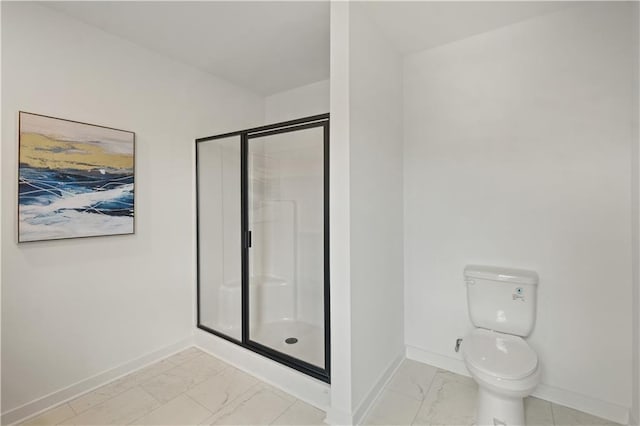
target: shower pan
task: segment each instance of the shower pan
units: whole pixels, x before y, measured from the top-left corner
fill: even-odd
[[[329,215],[328,194],[329,114],[324,114],[271,125],[197,139],[196,145],[197,193],[198,289],[197,293],[198,327],[323,381],[330,382],[329,285]]]

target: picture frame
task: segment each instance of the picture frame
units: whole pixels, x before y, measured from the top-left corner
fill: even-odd
[[[27,112],[19,111],[18,220],[18,242],[25,242],[129,234],[135,234],[135,132]]]

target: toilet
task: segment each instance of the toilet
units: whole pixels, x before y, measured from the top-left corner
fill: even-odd
[[[463,359],[467,368],[479,387],[476,411],[476,425],[525,425],[524,416],[523,398],[531,394],[540,381],[541,369],[537,354],[524,339],[531,333],[535,322],[536,312],[536,294],[538,282],[537,272],[488,266],[468,265],[464,271],[466,285],[469,317],[475,328],[464,337],[462,344]]]

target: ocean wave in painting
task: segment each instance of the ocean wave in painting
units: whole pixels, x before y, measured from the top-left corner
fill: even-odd
[[[19,181],[19,208],[21,241],[28,241],[55,238],[63,238],[113,234],[133,233],[134,197],[134,178],[132,174],[110,172],[103,169],[83,170],[71,169],[67,170],[29,167],[21,163]]]

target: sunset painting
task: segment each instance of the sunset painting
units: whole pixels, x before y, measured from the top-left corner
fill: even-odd
[[[134,233],[134,152],[135,134],[131,132],[28,113],[19,112],[19,214],[18,233],[20,242],[122,234]]]

